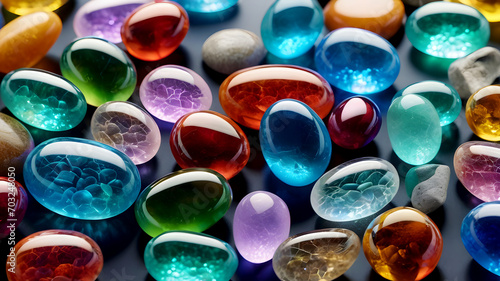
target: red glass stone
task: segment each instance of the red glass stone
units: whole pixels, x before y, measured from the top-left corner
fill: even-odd
[[[21,223],[26,211],[28,203],[28,197],[24,188],[14,178],[15,174],[15,170],[14,170],[6,175],[11,174],[11,178],[5,177],[0,177],[0,239],[9,236],[10,233],[15,231],[15,228]],[[16,227],[10,227],[13,223]]]
[[[250,150],[248,139],[239,126],[233,121],[227,117],[216,112],[208,111],[199,111],[191,113],[185,115],[176,122],[172,130],[170,138],[170,146],[174,157],[179,165],[182,169],[197,167],[213,169],[221,174],[227,179],[231,178],[241,171],[249,160]]]
[[[154,61],[159,60],[168,56],[176,50],[183,40],[187,33],[189,28],[189,21],[187,13],[182,6],[172,1],[156,0],[155,1],[141,6],[134,11],[126,20],[123,25],[121,31],[122,40],[126,48],[130,54],[139,59],[147,61]]]

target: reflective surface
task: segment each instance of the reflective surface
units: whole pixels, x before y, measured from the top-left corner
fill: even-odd
[[[0,177],[0,240],[9,236],[15,236],[14,230],[16,229],[23,219],[28,206],[28,196],[23,186],[14,179],[15,174],[15,170],[10,169],[10,177]]]
[[[188,12],[203,13],[213,13],[223,11],[232,7],[237,4],[238,0],[174,0],[178,3],[184,7]]]
[[[492,0],[445,0],[445,1],[465,4],[475,8],[476,9],[482,14],[486,17],[489,22],[499,22],[500,20],[500,2]]]
[[[34,1],[30,0],[2,0],[0,1],[5,9],[12,13],[20,15],[24,15],[38,11],[42,10],[43,11],[53,11],[59,8],[68,2],[68,0],[38,0]]]
[[[465,107],[466,119],[469,126],[475,135],[483,139],[489,141],[500,141],[500,85],[493,85],[489,86],[486,86],[475,93],[469,98]]]
[[[9,167],[15,171],[21,171],[24,163],[29,154],[34,147],[34,141],[29,131],[16,119],[3,113],[0,113],[0,174],[5,176],[8,175],[8,171]]]

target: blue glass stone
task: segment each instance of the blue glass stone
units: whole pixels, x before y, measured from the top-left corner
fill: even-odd
[[[348,92],[359,94],[369,94],[383,91],[391,86],[397,78],[400,70],[400,60],[396,49],[385,39],[376,34],[366,30],[354,28],[341,28],[331,32],[322,39],[316,50],[315,57],[315,61],[318,72],[328,81],[334,86]]]
[[[223,11],[228,9],[232,7],[237,4],[238,0],[173,0],[180,4],[188,13],[192,12],[199,13],[211,13]]]
[[[321,118],[308,106],[304,103],[290,99],[285,99],[277,102],[270,106],[266,111],[261,121],[259,134],[262,151],[265,159],[271,170],[277,178],[289,185],[296,186],[305,186],[317,180],[327,168],[331,158],[332,146],[328,131]]]
[[[263,42],[267,50],[272,54],[283,59],[289,59],[298,57],[304,54],[313,47],[323,28],[324,19],[322,9],[316,0],[277,0],[267,11],[261,23],[261,34]]]
[[[138,196],[141,187],[138,169],[132,161],[124,154],[116,149],[104,144],[94,141],[83,139],[62,137],[50,139],[38,145],[29,155],[24,165],[24,178],[26,186],[35,199],[48,209],[61,215],[74,218],[92,220],[104,219],[115,216],[123,212],[131,206]]]

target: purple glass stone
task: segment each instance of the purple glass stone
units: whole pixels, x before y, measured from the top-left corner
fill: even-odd
[[[290,230],[290,214],[286,203],[279,197],[271,193],[263,191],[257,191],[249,194],[242,199],[238,205],[235,212],[233,224],[233,232],[235,244],[237,249],[243,258],[253,263],[263,263],[272,259],[275,251],[283,241],[288,238]]]
[[[160,119],[168,122],[175,123],[179,118],[188,113],[195,111],[205,110],[209,109],[212,103],[212,94],[210,88],[200,75],[189,69],[181,66],[173,65],[165,65],[154,70],[145,77],[140,88],[140,99],[144,106],[151,114]]]

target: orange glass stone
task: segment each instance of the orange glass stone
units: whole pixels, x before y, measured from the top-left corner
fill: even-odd
[[[401,27],[403,18],[405,14],[404,5],[401,0],[331,0],[324,9],[325,26],[330,30],[346,27],[353,27],[368,30],[378,34],[387,39],[391,38]]]
[[[53,11],[59,8],[69,1],[67,0],[35,0],[37,1],[31,0],[0,0],[3,5],[5,9],[14,14],[23,15],[31,13],[37,11]]]
[[[484,140],[493,141],[500,141],[500,85],[490,85],[492,86],[487,86],[474,93],[468,100],[465,109],[466,120],[473,133]]]
[[[21,16],[10,22],[0,29],[0,72],[7,73],[13,70],[24,67],[31,67],[44,57],[58,38],[62,29],[62,23],[58,15],[52,12],[36,12],[28,15]]]

